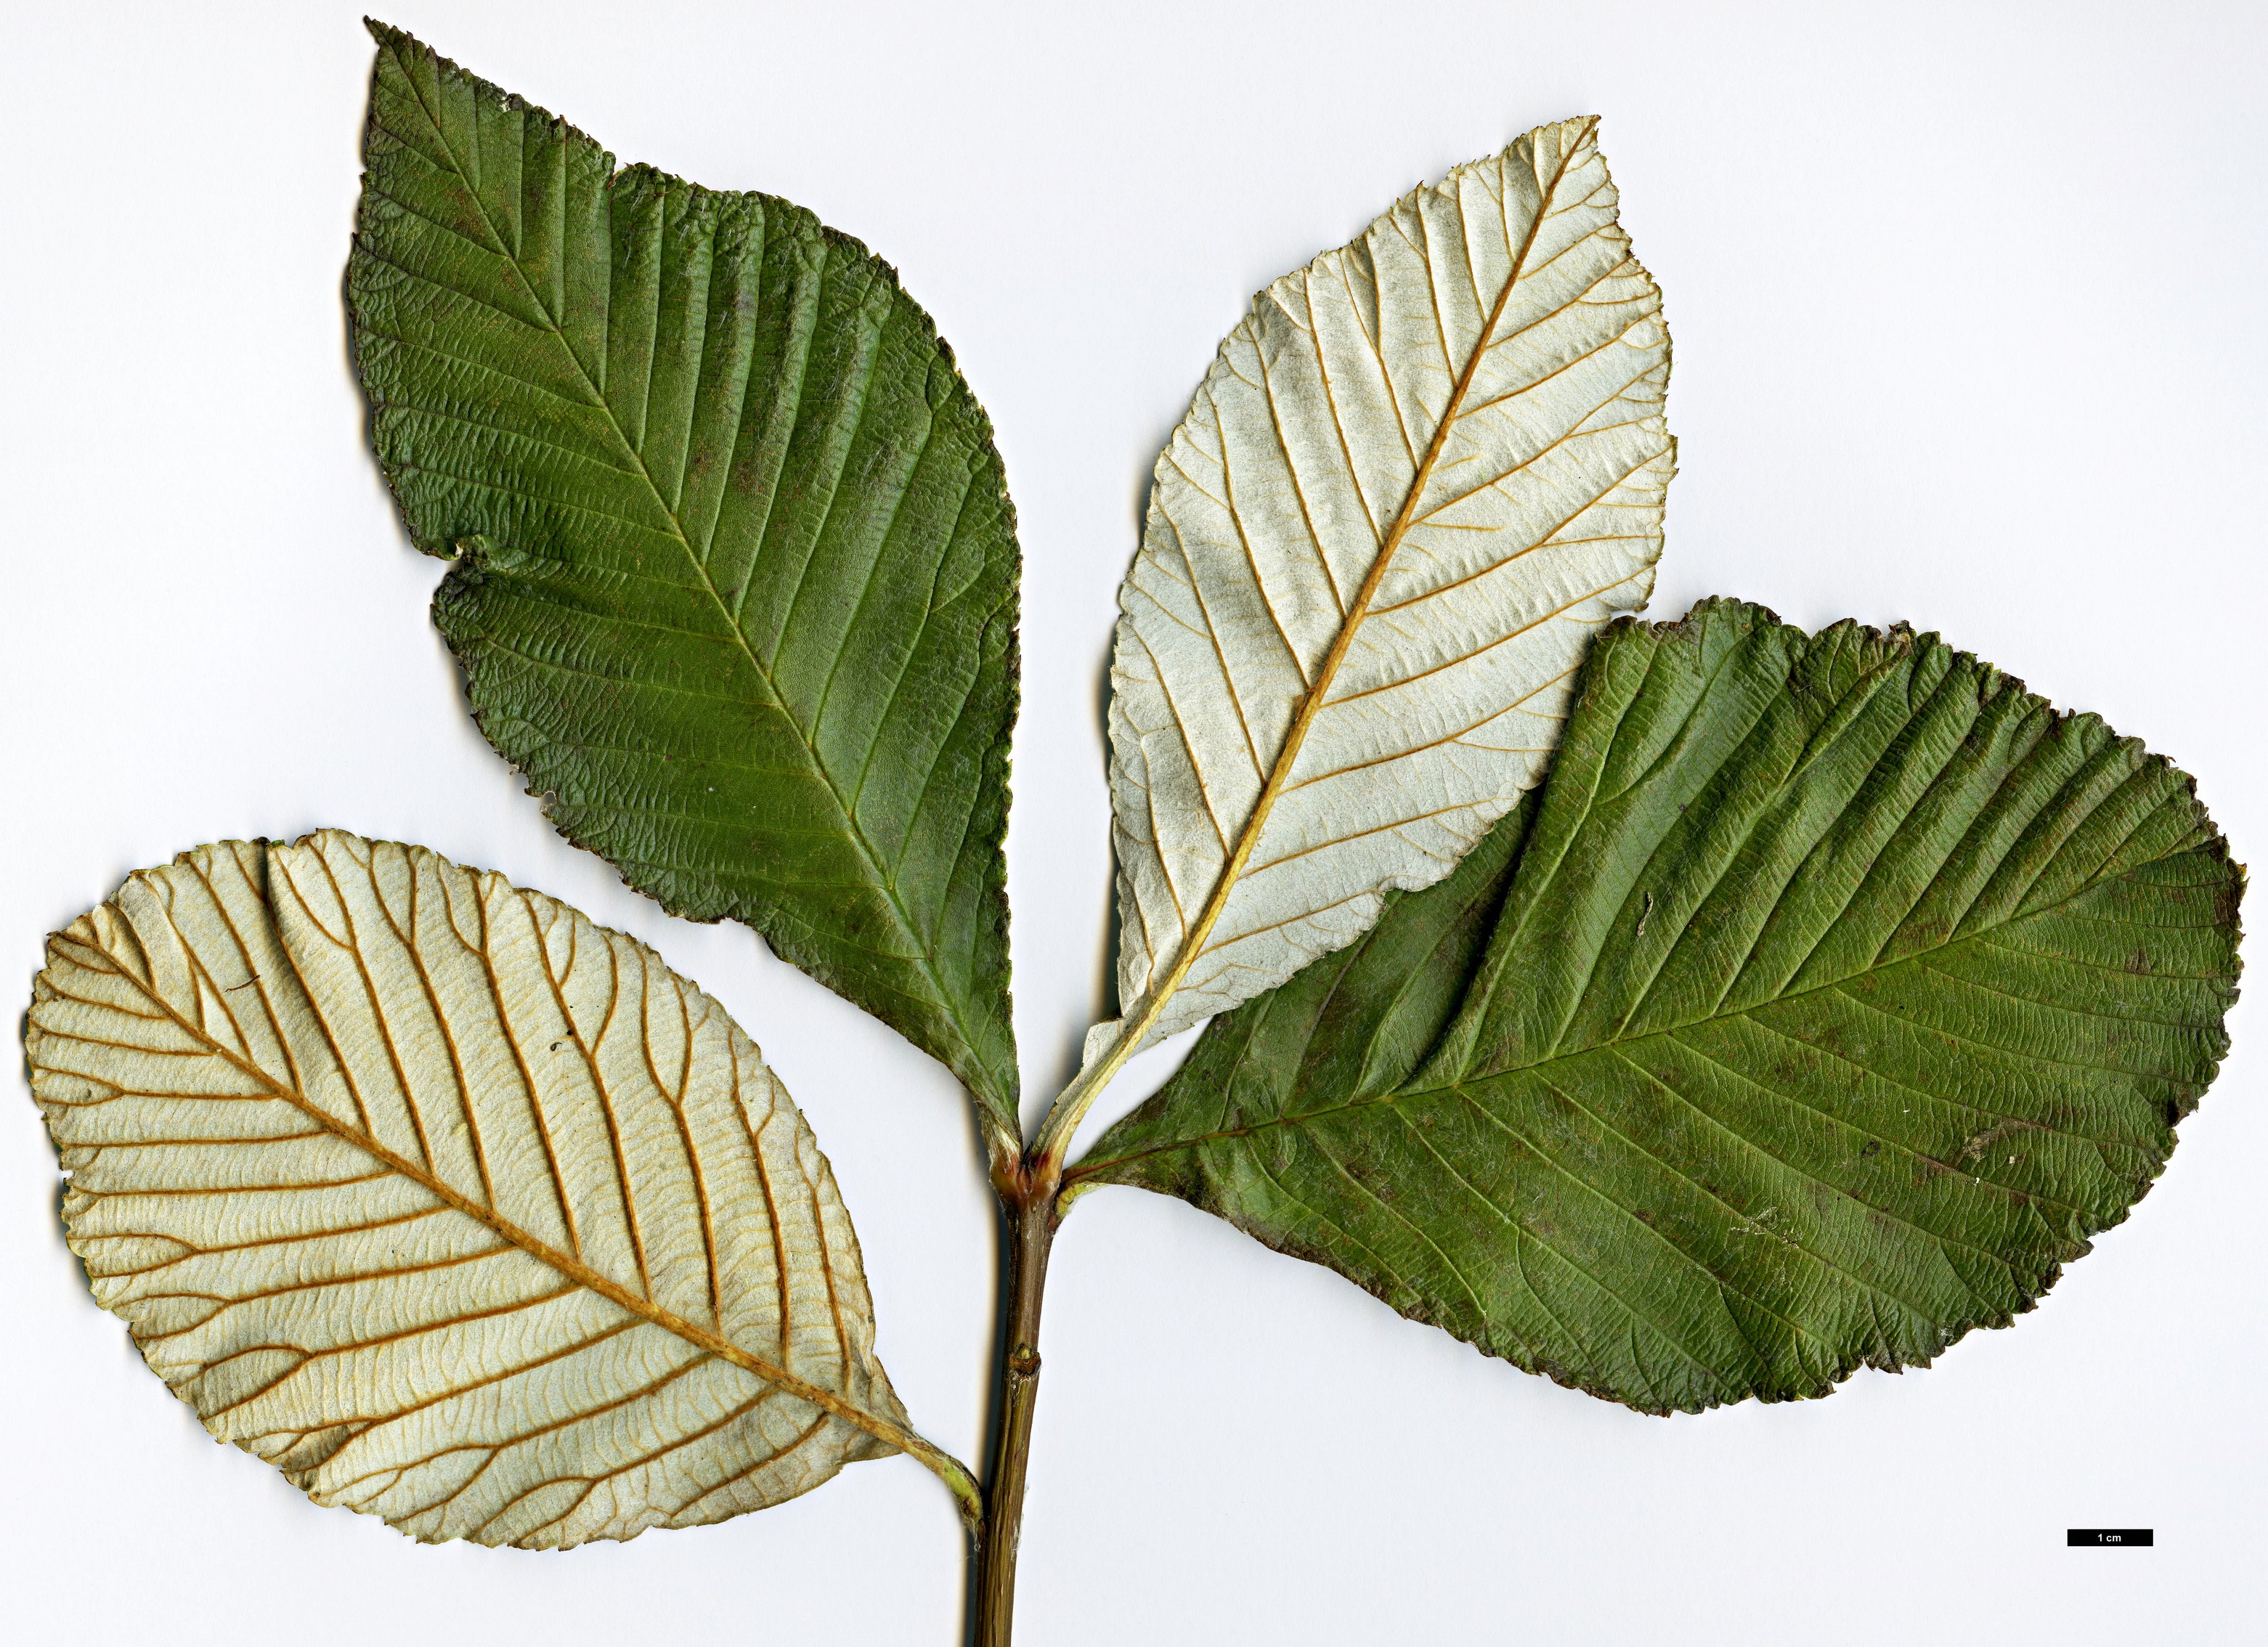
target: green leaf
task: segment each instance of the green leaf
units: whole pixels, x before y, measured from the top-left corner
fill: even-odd
[[[1214,1024],[1174,1081],[1099,1142],[1071,1181],[1132,1183],[1194,1201],[1279,1248],[1331,1266],[1406,1313],[1560,1381],[1654,1412],[1822,1394],[1857,1367],[1920,1365],[1973,1327],[2007,1325],[2148,1189],[2228,1045],[2221,1021],[2235,996],[2242,874],[2182,773],[2088,715],[2062,715],[1990,666],[1929,636],[1841,624],[1809,638],[1754,606],[1706,601],[1678,625],[1616,624],[1599,642],[1540,804],[1510,815],[1446,882],[1399,900],[1366,938]]]
[[[366,143],[367,171],[348,279],[354,347],[379,458],[417,548],[460,557],[435,597],[435,619],[460,662],[475,717],[565,833],[681,915],[747,922],[779,952],[948,1064],[999,1130],[1013,1134],[1017,1084],[1007,984],[1004,855],[1009,735],[1015,706],[1018,547],[992,432],[930,320],[867,249],[777,197],[713,191],[615,159],[585,134],[460,70],[399,30],[372,25],[379,43]]]
[[[857,1240],[827,1161],[786,1092],[724,1011],[641,945],[549,899],[413,848],[328,831],[291,845],[224,842],[131,876],[116,896],[50,938],[24,1036],[33,1088],[70,1179],[62,1213],[98,1300],[126,1320],[145,1359],[216,1436],[273,1463],[318,1502],[378,1515],[418,1540],[552,1548],[718,1521],[809,1491],[851,1461],[907,1450],[974,1500],[967,1473],[915,1434],[873,1352],[874,1322]]]

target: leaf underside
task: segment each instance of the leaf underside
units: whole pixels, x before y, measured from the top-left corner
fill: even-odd
[[[552,1548],[721,1520],[808,1491],[849,1462],[894,1449],[841,1411],[902,1428],[905,1416],[873,1353],[873,1319],[857,1242],[825,1158],[789,1097],[723,1010],[640,945],[551,900],[415,849],[327,831],[291,846],[226,842],[132,876],[117,896],[51,938],[26,1032],[33,1088],[70,1179],[63,1217],[99,1303],[125,1318],[144,1357],[217,1436],[273,1463],[319,1503],[376,1514],[419,1540]]]
[[[1652,1413],[1824,1394],[1857,1367],[1920,1365],[1972,1327],[2008,1324],[2149,1188],[2227,1047],[2222,1018],[2235,997],[2242,874],[2183,775],[2088,715],[2062,716],[2007,677],[1931,637],[1839,625],[1809,638],[1754,606],[1706,601],[1676,625],[1615,624],[1597,643],[1550,779],[1440,886],[1398,900],[1368,937],[1213,1025],[1173,1082],[1098,1143],[1072,1181],[1130,1183],[1183,1197],[1519,1366]]]
[[[1437,881],[1539,776],[1558,732],[1583,648],[1611,614],[1646,603],[1675,452],[1661,414],[1670,362],[1659,290],[1632,255],[1591,119],[1547,126],[1401,200],[1359,239],[1271,284],[1227,340],[1157,466],[1141,550],[1121,592],[1109,726],[1122,935],[1118,988],[1124,1018],[1151,1041],[1265,990],[1369,928],[1385,892]]]
[[[1007,983],[1004,862],[1009,733],[1015,709],[1018,546],[992,431],[932,323],[880,259],[784,200],[701,188],[641,165],[622,170],[587,136],[446,62],[407,34],[373,24],[379,42],[349,290],[356,358],[381,464],[418,548],[460,556],[433,607],[483,733],[547,800],[552,821],[677,915],[746,921],[788,959],[948,1064],[997,1123],[1013,1130],[1017,1087]]]

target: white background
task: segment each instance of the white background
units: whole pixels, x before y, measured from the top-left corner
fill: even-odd
[[[1012,864],[1018,1025],[1034,1107],[1064,1078],[1101,995],[1108,863],[1098,706],[1114,599],[1156,450],[1251,290],[1359,230],[1400,192],[1543,121],[1592,111],[1677,342],[1669,416],[1682,444],[1656,614],[1714,592],[1757,599],[1808,627],[1846,615],[1933,628],[2182,762],[2243,858],[2268,850],[2262,552],[2268,14],[2254,5],[1264,4],[643,4],[388,0],[392,20],[638,158],[710,184],[785,194],[889,257],[940,323],[998,426],[1027,562]],[[1026,1643],[2194,1643],[2256,1639],[2263,1599],[2263,1022],[2250,1002],[2230,1021],[2236,1048],[2160,1187],[2014,1331],[1974,1335],[1924,1373],[1859,1376],[1831,1401],[1649,1420],[1516,1372],[1177,1202],[1119,1189],[1086,1198],[1057,1246],[1023,1567]],[[209,839],[342,826],[499,869],[645,938],[730,1005],[780,1069],[833,1158],[869,1257],[886,1362],[924,1430],[976,1458],[992,1291],[990,1213],[961,1102],[945,1073],[731,928],[674,922],[556,837],[470,725],[423,607],[442,567],[408,549],[366,448],[339,303],[371,48],[352,4],[9,4],[0,75],[0,996],[22,1001],[45,934],[110,893],[123,872]],[[556,1555],[416,1547],[373,1520],[312,1508],[266,1465],[211,1444],[92,1304],[58,1232],[55,1159],[14,1076],[0,1117],[0,1636],[101,1643],[667,1641],[950,1643],[963,1582],[948,1497],[908,1460],[870,1464],[762,1517]],[[2154,1551],[2067,1551],[2064,1527],[2154,1525]],[[1120,1082],[1097,1119],[1131,1107],[1182,1052],[1169,1046]]]

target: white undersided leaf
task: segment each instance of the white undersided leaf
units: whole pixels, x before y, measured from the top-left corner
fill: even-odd
[[[214,1434],[274,1463],[318,1502],[377,1514],[416,1539],[548,1548],[720,1520],[806,1491],[852,1460],[887,1453],[906,1418],[873,1353],[873,1319],[857,1242],[826,1160],[787,1094],[724,1011],[639,944],[553,901],[424,851],[329,831],[291,846],[227,842],[132,876],[115,897],[51,938],[26,1033],[34,1088],[70,1179],[63,1215],[99,1301],[127,1320],[143,1355]]]
[[[1090,1036],[1091,1057],[1138,1027],[1143,1046],[1266,990],[1370,928],[1388,888],[1416,889],[1442,878],[1543,771],[1588,639],[1611,616],[1647,600],[1675,452],[1661,411],[1670,359],[1658,293],[1616,223],[1616,194],[1587,118],[1545,127],[1401,200],[1355,241],[1270,285],[1230,335],[1157,466],[1143,543],[1123,591],[1112,679],[1112,775],[1123,931],[1118,983],[1124,1019]]]

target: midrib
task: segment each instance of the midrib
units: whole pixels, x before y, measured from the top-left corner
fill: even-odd
[[[413,77],[404,76],[494,243],[492,248],[526,298],[544,318],[544,326],[581,381],[662,515],[729,633],[783,718],[795,730],[813,769],[826,786],[874,886],[881,891],[936,1004],[945,1010],[973,1057],[977,1048],[956,1001],[943,986],[925,945],[843,790],[818,754],[814,737],[788,706],[786,697],[752,649],[732,609],[713,582],[702,558],[693,549],[676,510],[670,505],[607,398],[523,272],[440,124],[418,92]],[[621,173],[619,169],[608,180],[608,195]]]
[[[1498,295],[1476,339],[1402,504],[1300,707],[1256,805],[1215,886],[1163,980],[1145,992],[1145,1004],[1120,1039],[1126,1047],[1136,1045],[1159,1018],[1201,953],[1241,876],[1275,804],[1286,787],[1301,749],[1387,571],[1416,518],[1417,509],[1505,310],[1522,276],[1550,204],[1568,167],[1570,154],[1563,150],[1557,170],[1541,193],[1535,213]]]
[[[1950,953],[1981,939],[2058,909],[2104,885],[2106,878],[2096,877],[2062,898],[1934,945],[1910,952],[1884,966],[1869,967],[1809,988],[1729,1011],[1721,1011],[1637,1034],[1611,1036],[1592,1044],[1459,1080],[1421,1087],[1399,1087],[1378,1098],[1348,1100],[1155,1144],[1091,1165],[1086,1162],[1065,1175],[1066,1181],[1127,1162],[1263,1132],[1278,1127],[1295,1126],[1356,1108],[1388,1107],[1403,1101],[1458,1094],[1467,1086],[1543,1070],[1602,1052],[1617,1052],[1709,1025],[1741,1018],[1829,991],[1836,991],[1854,982],[1920,963],[1925,956]],[[2123,879],[2146,865],[2134,865],[2116,879]]]
[[[668,1331],[686,1342],[729,1363],[926,1462],[940,1454],[918,1436],[828,1390],[812,1383],[636,1294],[468,1197],[358,1129],[342,1121],[300,1092],[214,1040],[137,975],[122,960],[98,944],[86,944],[186,1035],[314,1123],[544,1264],[563,1278],[604,1298],[633,1316]]]

